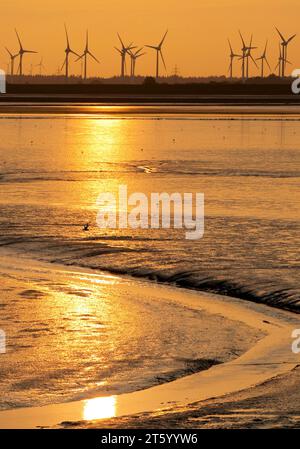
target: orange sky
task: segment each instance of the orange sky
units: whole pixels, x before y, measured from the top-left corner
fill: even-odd
[[[226,40],[229,36],[236,51],[240,48],[240,43],[237,31],[240,27],[248,40],[254,32],[254,44],[262,47],[267,37],[270,41],[269,61],[274,69],[278,53],[278,40],[274,28],[274,24],[287,35],[299,32],[299,37],[290,45],[288,58],[293,64],[289,69],[298,68],[300,61],[299,0],[153,0],[149,1],[135,0],[44,0],[1,0],[0,65],[6,70],[7,62],[4,46],[8,46],[13,51],[17,51],[17,43],[14,33],[14,26],[18,28],[25,47],[39,51],[39,55],[25,57],[25,71],[29,72],[31,63],[37,64],[42,54],[47,73],[54,73],[63,62],[65,43],[63,24],[65,20],[69,28],[71,43],[76,52],[82,52],[84,44],[84,34],[87,27],[90,31],[91,49],[101,61],[100,67],[94,63],[90,63],[90,73],[105,76],[119,74],[120,68],[119,56],[113,48],[118,43],[116,33],[118,30],[127,44],[132,41],[138,45],[149,44],[157,45],[165,29],[169,29],[164,52],[169,75],[173,72],[177,63],[181,75],[220,75],[225,73],[228,67],[227,44]],[[155,61],[153,52],[148,49],[145,57],[138,61],[137,72],[141,74],[153,74]],[[71,73],[80,73],[80,64],[71,63]],[[259,57],[259,50],[253,55]]]

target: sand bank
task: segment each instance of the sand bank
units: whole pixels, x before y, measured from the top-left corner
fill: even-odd
[[[74,402],[29,408],[9,410],[0,413],[0,428],[20,428],[51,427],[63,422],[85,422],[150,412],[164,414],[175,407],[186,407],[190,404],[201,401],[226,395],[252,387],[289,372],[295,368],[300,357],[292,353],[291,346],[292,341],[291,336],[292,330],[300,327],[300,320],[298,316],[291,313],[237,299],[202,293],[123,278],[132,295],[138,292],[148,297],[154,294],[169,302],[179,303],[190,310],[201,311],[235,321],[237,326],[242,323],[255,329],[261,335],[265,335],[257,344],[240,357],[227,363],[215,366],[208,370],[137,392],[96,398]],[[97,275],[91,270],[75,269],[69,272],[62,266],[53,267],[49,265],[49,271],[55,269],[62,272],[66,276],[82,275],[91,276],[90,282],[95,282]],[[47,264],[39,264],[40,268],[47,269]]]

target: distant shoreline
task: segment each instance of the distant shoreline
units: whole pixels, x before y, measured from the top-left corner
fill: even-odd
[[[221,82],[174,84],[161,83],[131,84],[72,83],[58,84],[16,84],[7,83],[7,94],[0,94],[0,103],[21,103],[25,102],[38,103],[73,103],[110,104],[117,103],[156,104],[160,103],[171,104],[176,103],[180,104],[201,105],[216,104],[227,105],[272,105],[276,104],[285,105],[300,105],[300,95],[294,95],[291,90],[291,79],[280,83],[246,81],[245,83]]]
[[[266,105],[270,104],[295,105],[300,105],[300,97],[293,95],[279,95],[275,96],[271,95],[193,95],[141,94],[68,94],[61,93],[53,94],[42,93],[24,94],[2,94],[0,97],[0,103],[23,102],[44,102],[48,103],[59,102],[74,103],[78,102],[83,103],[148,103],[161,103],[200,104],[233,104],[244,105],[251,104]]]
[[[40,95],[6,96],[0,96],[0,113],[2,117],[19,115],[24,116],[28,115],[85,116],[91,115],[99,118],[112,117],[140,118],[144,116],[148,118],[173,118],[177,117],[208,120],[212,118],[223,120],[253,119],[280,120],[300,120],[300,103],[290,101],[285,98],[270,99],[266,98],[228,98],[226,102],[222,97],[207,98],[163,97],[146,97],[108,96],[104,97],[88,96],[57,95],[53,96]]]

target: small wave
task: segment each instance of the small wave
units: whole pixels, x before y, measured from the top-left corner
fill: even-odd
[[[64,242],[51,239],[10,237],[0,239],[0,246],[11,246],[16,249],[31,254],[39,260],[48,262],[99,270],[121,275],[129,275],[134,277],[148,279],[152,281],[174,285],[178,287],[193,289],[238,298],[300,313],[300,293],[297,287],[289,285],[287,281],[271,279],[267,276],[261,277],[243,272],[222,270],[221,274],[214,270],[201,268],[200,264],[192,269],[175,269],[176,264],[167,265],[158,248],[118,246],[114,246],[108,242],[114,238],[97,238],[97,247],[93,247],[94,238],[90,239],[91,246],[86,239]],[[151,254],[155,255],[153,260],[161,259],[160,268],[155,263],[149,264]],[[130,259],[129,254],[134,256],[135,263]],[[122,240],[119,236],[115,241]]]
[[[141,173],[148,175],[192,176],[211,177],[250,177],[273,178],[300,178],[300,173],[298,170],[280,171],[256,170],[252,169],[232,169],[218,168],[210,169],[198,161],[183,161],[179,164],[172,161],[157,161],[153,162],[145,161],[136,163],[103,164],[98,170],[62,171],[43,171],[39,172],[27,170],[13,171],[0,173],[0,184],[17,183],[45,182],[52,181],[57,182],[61,181],[66,182],[73,182],[88,181],[102,179],[102,175],[106,175],[121,173],[127,174],[134,173]]]

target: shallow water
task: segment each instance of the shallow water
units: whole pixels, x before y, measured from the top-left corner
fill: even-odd
[[[212,366],[235,358],[250,348],[260,336],[259,332],[247,326],[201,310],[186,306],[174,288],[154,288],[149,284],[105,274],[95,274],[90,271],[66,270],[63,266],[46,264],[10,252],[8,258],[3,251],[0,260],[0,278],[2,299],[0,310],[1,316],[0,325],[7,333],[7,352],[0,357],[0,410],[21,407],[36,406],[92,398],[101,395],[114,395],[139,390],[176,379],[183,376],[207,369]]]
[[[200,116],[187,114],[139,116],[137,107],[134,116],[104,114],[102,107],[101,114],[59,115],[2,116],[0,122],[1,131],[0,154],[0,246],[31,255],[34,259],[134,275],[258,301],[299,312],[300,117]],[[157,306],[141,298],[125,299],[118,292],[118,287],[98,289],[71,283],[73,279],[58,281],[54,275],[34,274],[24,269],[12,274],[2,265],[0,273],[5,288],[1,305],[1,327],[8,327],[11,334],[10,350],[16,352],[16,358],[9,357],[0,370],[5,392],[0,408],[34,404],[39,397],[42,403],[72,399],[105,391],[111,394],[145,387],[157,383],[157,377],[169,378],[196,368],[198,358],[223,361],[234,354],[226,339],[234,341],[233,333],[224,337],[228,352],[198,351],[201,345],[215,329],[214,324],[203,326],[203,319],[172,305]],[[205,235],[201,241],[187,241],[182,230],[140,230],[102,231],[96,225],[98,195],[105,191],[116,192],[120,184],[127,184],[129,192],[203,192],[205,196]],[[92,225],[89,233],[82,232],[82,225],[89,221]],[[87,351],[87,360],[83,363],[80,351]],[[45,358],[37,355],[38,348],[43,348]],[[95,357],[94,348],[99,342],[100,348]],[[8,377],[15,371],[14,382]],[[140,319],[147,315],[147,325]],[[59,347],[57,354],[53,353],[53,347]],[[129,328],[133,338],[125,334]]]
[[[300,116],[254,116],[207,116],[186,114],[138,116],[139,107],[130,108],[127,119],[123,110],[120,116],[111,115],[110,107],[101,109],[101,114],[97,115],[95,106],[95,114],[68,115],[54,116],[45,114],[26,117],[2,117],[0,151],[0,215],[1,242],[6,245],[18,243],[18,247],[34,252],[36,256],[70,264],[76,264],[142,276],[265,302],[299,311],[299,274],[300,158]],[[116,192],[120,184],[126,184],[130,192],[203,192],[205,196],[205,235],[202,240],[190,242],[185,239],[183,231],[165,230],[139,230],[103,231],[96,226],[97,196],[104,191]],[[82,224],[88,221],[92,224],[90,234],[82,233]]]

